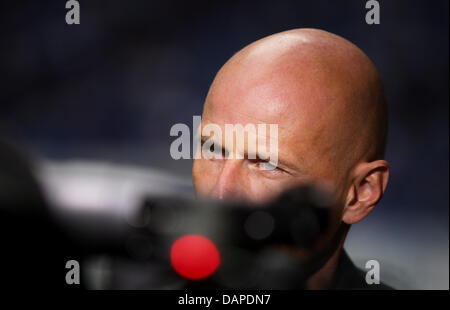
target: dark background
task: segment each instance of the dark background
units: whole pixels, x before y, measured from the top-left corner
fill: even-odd
[[[0,132],[41,157],[54,161],[65,161],[73,159],[97,160],[143,167],[154,167],[190,179],[191,160],[173,161],[169,153],[170,143],[175,139],[169,136],[171,125],[181,122],[191,125],[193,115],[201,115],[204,98],[216,72],[227,59],[244,46],[262,37],[288,29],[304,27],[320,28],[345,37],[360,47],[375,63],[385,84],[390,113],[387,158],[391,165],[391,177],[387,193],[375,211],[365,220],[353,228],[346,244],[351,257],[361,266],[369,259],[381,260],[381,279],[402,288],[448,288],[449,133],[448,129],[449,91],[449,1],[380,1],[381,25],[365,24],[365,1],[212,1],[204,0],[176,1],[81,1],[81,25],[65,24],[65,1],[5,1],[0,4],[1,71],[0,84]]]

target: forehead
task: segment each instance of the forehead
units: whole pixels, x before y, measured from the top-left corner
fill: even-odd
[[[336,110],[340,105],[333,104],[343,97],[347,90],[343,85],[351,85],[341,73],[338,65],[330,63],[327,57],[318,55],[308,48],[283,52],[276,48],[267,50],[265,54],[261,51],[249,52],[232,58],[218,73],[208,93],[204,112],[212,118],[225,120],[231,123],[245,122],[277,123],[280,128],[292,129],[297,126],[302,126],[309,131],[318,123],[318,119],[322,119],[326,116],[323,112],[332,108]],[[314,122],[309,121],[314,118]]]
[[[293,70],[291,62],[267,65],[263,63],[251,63],[251,65],[240,63],[235,64],[231,67],[226,67],[221,70],[212,85],[205,104],[203,119],[204,124],[209,123],[215,123],[221,126],[228,124],[278,124],[278,140],[280,159],[283,155],[290,161],[307,167],[316,168],[318,161],[322,162],[321,167],[325,169],[326,165],[330,160],[326,158],[332,155],[329,151],[332,131],[330,124],[336,116],[336,111],[330,113],[333,109],[333,105],[338,105],[337,99],[339,94],[333,88],[331,76],[322,73],[313,75],[317,67],[308,63],[297,65]]]
[[[204,111],[204,118],[220,125],[227,124],[278,124],[280,138],[296,138],[293,140],[300,140],[314,135],[319,131],[323,131],[323,127],[326,122],[327,114],[323,112],[328,111],[336,96],[328,85],[326,80],[321,82],[322,86],[313,85],[318,78],[307,74],[306,70],[289,71],[289,65],[267,66],[236,66],[230,69],[221,70],[214,82],[206,99]],[[296,141],[288,141],[293,144]]]

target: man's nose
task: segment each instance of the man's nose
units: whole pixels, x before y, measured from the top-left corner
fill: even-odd
[[[243,184],[241,184],[240,175],[242,171],[242,160],[237,160],[226,159],[224,162],[215,184],[210,193],[210,198],[222,200],[225,199],[236,200],[240,200],[244,198],[244,191]]]

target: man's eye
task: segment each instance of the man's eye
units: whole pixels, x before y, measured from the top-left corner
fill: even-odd
[[[212,144],[209,149],[208,151],[212,154],[213,154],[215,158],[220,158],[224,157],[224,150],[223,152],[222,148],[218,147],[213,144]]]
[[[277,166],[269,162],[260,162],[259,165],[259,169],[261,170],[274,171],[279,170]]]
[[[277,167],[277,165],[270,162],[268,162],[260,160],[250,160],[250,163],[251,161],[253,167],[254,167],[258,170],[262,171],[275,172],[283,172],[283,170]]]
[[[220,151],[220,153],[217,147],[216,148],[214,144],[212,144],[209,149],[209,150],[211,153],[215,153],[216,154],[221,153],[221,149]]]

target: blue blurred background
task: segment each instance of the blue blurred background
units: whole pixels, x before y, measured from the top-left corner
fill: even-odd
[[[385,197],[369,217],[353,227],[345,245],[354,261],[362,268],[369,259],[378,259],[381,265],[381,280],[398,288],[413,289],[449,289],[449,213],[449,138],[448,134],[449,96],[449,1],[380,1],[381,25],[367,25],[365,21],[365,1],[215,1],[201,0],[179,1],[81,1],[81,24],[68,26],[65,22],[65,1],[5,1],[0,4],[1,69],[0,116],[0,133],[25,147],[39,157],[51,162],[92,161],[144,168],[152,167],[174,175],[190,183],[191,160],[173,161],[169,155],[171,125],[181,122],[192,125],[192,115],[201,115],[203,102],[215,74],[224,62],[242,47],[262,37],[285,30],[302,27],[320,28],[343,36],[358,45],[373,61],[379,70],[385,85],[390,113],[387,158],[391,165],[391,178]]]

